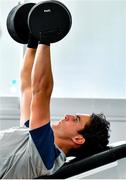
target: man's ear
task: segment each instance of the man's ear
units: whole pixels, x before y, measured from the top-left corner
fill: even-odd
[[[74,137],[73,136],[72,140],[74,143],[79,145],[84,144],[85,140],[85,139],[82,135],[78,135]]]

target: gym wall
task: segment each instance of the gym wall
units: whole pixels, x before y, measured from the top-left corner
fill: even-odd
[[[55,84],[52,97],[81,98],[126,98],[126,58],[125,47],[126,37],[125,33],[126,27],[126,1],[122,0],[99,0],[101,1],[93,0],[61,0],[69,9],[71,11],[73,22],[71,31],[64,39],[57,43],[52,45],[52,61]],[[8,35],[6,27],[6,19],[9,12],[18,2],[17,0],[1,0],[0,3],[0,96],[19,96],[19,72],[22,55],[23,46],[17,43]],[[24,0],[24,2],[29,2],[32,0]],[[31,2],[39,2],[39,0],[35,0]]]

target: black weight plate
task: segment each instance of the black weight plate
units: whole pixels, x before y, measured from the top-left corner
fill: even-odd
[[[24,4],[20,5],[22,4],[20,4],[16,6],[12,9],[8,15],[7,20],[7,29],[11,37],[17,42],[25,44],[28,42],[28,38],[29,30],[27,22],[28,14],[31,9],[35,4],[36,3],[28,3]]]
[[[72,18],[70,13],[66,6],[60,2],[58,1],[54,1],[48,1],[42,2],[37,4],[30,10],[28,18],[28,25],[31,32],[38,40],[40,37],[40,32],[42,32],[43,36],[44,39],[45,37],[45,41],[51,43],[56,42],[64,38],[69,31],[71,27],[72,22]]]

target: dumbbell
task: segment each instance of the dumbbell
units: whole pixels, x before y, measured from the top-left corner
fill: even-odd
[[[7,22],[6,20],[7,28],[7,29],[10,35],[15,41],[20,43],[25,44],[28,42],[29,30],[28,24],[27,21],[28,15],[31,9],[35,4],[36,3],[27,3],[25,4],[19,4],[14,7],[9,13],[7,17]]]
[[[70,12],[66,6],[62,3],[58,1],[52,0],[48,0],[50,1],[45,1],[35,4],[36,3],[31,3],[19,4],[10,11],[7,18],[7,29],[11,37],[16,41],[20,43],[26,44],[28,42],[29,32],[37,39],[39,40],[40,36],[40,31],[44,42],[53,43],[58,41],[64,38],[68,33],[71,27],[72,23],[72,17]]]

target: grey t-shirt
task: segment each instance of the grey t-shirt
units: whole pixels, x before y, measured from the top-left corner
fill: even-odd
[[[26,127],[20,128],[13,128],[6,130],[0,131],[0,179],[19,179],[17,178],[23,179],[27,179],[36,178],[43,175],[50,175],[57,171],[64,163],[66,159],[64,154],[62,150],[57,147],[54,143],[54,137],[52,129],[50,126],[50,123],[47,124],[39,128],[32,130],[28,130],[30,129]]]

